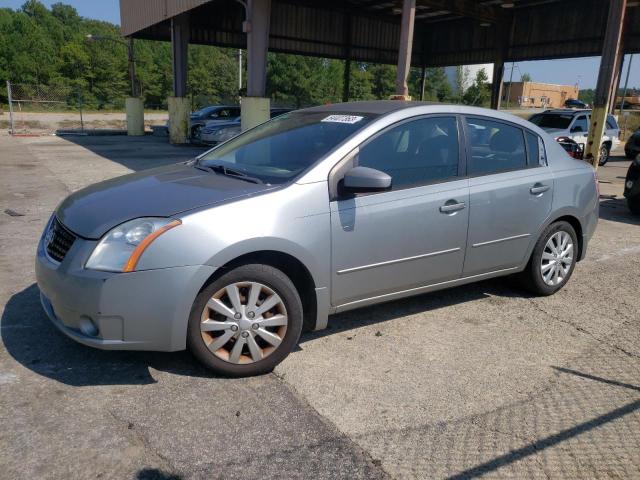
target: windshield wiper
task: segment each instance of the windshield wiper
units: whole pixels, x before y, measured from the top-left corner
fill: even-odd
[[[241,171],[229,168],[223,165],[219,164],[207,165],[199,164],[195,167],[204,170],[208,170],[220,174],[233,177],[242,180],[252,183],[259,184],[265,184],[262,180],[258,178],[250,176]]]

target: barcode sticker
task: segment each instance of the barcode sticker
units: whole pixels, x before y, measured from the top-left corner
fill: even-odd
[[[362,116],[348,115],[330,115],[321,120],[323,122],[330,122],[339,123],[354,124],[362,120],[363,118]]]

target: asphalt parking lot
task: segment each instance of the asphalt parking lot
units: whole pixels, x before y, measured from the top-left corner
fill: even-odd
[[[332,316],[329,330],[304,334],[298,349],[270,375],[242,380],[218,379],[197,365],[188,353],[101,352],[79,345],[57,332],[40,308],[33,270],[34,254],[38,238],[52,210],[68,193],[91,183],[131,171],[187,159],[203,150],[191,147],[171,147],[162,138],[92,137],[0,138],[0,435],[0,478],[107,479],[252,478],[640,478],[640,313],[638,287],[640,268],[640,219],[630,216],[621,196],[628,160],[615,156],[601,171],[601,220],[586,259],[578,265],[568,286],[552,297],[536,298],[521,292],[508,277]]]

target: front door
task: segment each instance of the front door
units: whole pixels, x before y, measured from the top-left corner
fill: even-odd
[[[392,177],[392,189],[384,192],[338,197],[331,201],[332,253],[332,305],[338,306],[364,299],[459,278],[463,268],[468,222],[468,180],[461,177],[461,160],[457,119],[453,116],[429,116],[403,122],[387,129],[360,147],[354,166],[364,166],[384,171]]]
[[[467,117],[466,123],[468,158],[468,172],[470,176],[470,207],[469,230],[464,276],[469,276],[516,267],[523,263],[530,244],[550,213],[553,193],[553,175],[546,163],[542,140],[535,134],[518,126],[477,117]]]

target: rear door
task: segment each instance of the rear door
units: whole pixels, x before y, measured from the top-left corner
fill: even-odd
[[[465,123],[468,173],[470,180],[469,230],[463,276],[469,276],[516,267],[523,263],[530,243],[550,213],[553,193],[553,176],[544,158],[544,149],[542,141],[537,135],[517,125],[482,117],[466,116]]]

